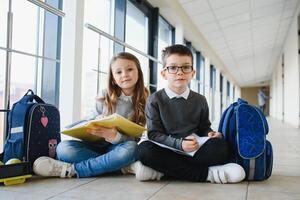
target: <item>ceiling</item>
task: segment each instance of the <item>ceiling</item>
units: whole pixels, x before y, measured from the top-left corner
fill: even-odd
[[[292,21],[299,5],[300,0],[177,0],[193,23],[202,34],[215,52],[224,64],[227,71],[229,71],[239,86],[244,87],[265,84],[270,80],[272,72],[279,60],[281,51]]]

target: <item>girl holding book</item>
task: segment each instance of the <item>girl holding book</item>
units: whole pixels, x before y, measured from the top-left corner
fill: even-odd
[[[91,134],[105,139],[97,143],[90,143],[85,141],[73,140],[63,141],[56,147],[58,161],[48,157],[40,157],[34,162],[33,169],[35,173],[42,176],[67,177],[89,177],[98,176],[102,174],[119,171],[126,173],[135,173],[138,180],[160,179],[162,174],[148,167],[142,165],[139,161],[135,162],[137,155],[137,145],[135,139],[122,134],[115,128],[107,128],[96,125],[87,130],[87,134]],[[145,125],[145,106],[148,95],[148,91],[144,85],[144,80],[139,61],[134,55],[126,52],[121,52],[111,59],[108,76],[108,88],[102,92],[102,96],[96,98],[95,111],[87,118],[91,120],[116,113],[140,125]]]

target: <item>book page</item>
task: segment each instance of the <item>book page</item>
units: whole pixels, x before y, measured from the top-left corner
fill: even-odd
[[[149,141],[156,144],[161,147],[169,149],[177,153],[190,156],[193,157],[194,155],[201,147],[209,138],[210,137],[204,136],[206,137],[201,137],[193,133],[194,134],[190,134],[193,136],[197,139],[198,145],[199,143],[200,148],[194,151],[190,152],[185,152],[181,150],[179,150],[175,148],[168,146],[164,144],[163,144],[150,140]]]

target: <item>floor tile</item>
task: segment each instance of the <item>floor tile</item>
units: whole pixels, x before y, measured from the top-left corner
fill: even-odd
[[[59,198],[86,199],[90,200],[95,199],[107,199],[114,200],[114,199],[118,200],[122,199],[126,200],[137,199],[147,199],[149,198],[167,184],[169,183],[164,181],[141,182],[137,181],[133,176],[124,176],[102,177],[95,180],[78,188],[73,189],[66,192],[56,196]]]

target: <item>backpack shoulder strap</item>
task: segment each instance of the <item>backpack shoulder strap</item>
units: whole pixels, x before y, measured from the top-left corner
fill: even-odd
[[[236,106],[236,103],[231,104],[226,110],[225,110],[223,114],[220,122],[218,131],[222,133],[223,133],[223,134],[226,140],[228,133],[226,133],[230,130],[228,128],[229,124],[229,121],[234,111],[234,107]]]

